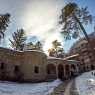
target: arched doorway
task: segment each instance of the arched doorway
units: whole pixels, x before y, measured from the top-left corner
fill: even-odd
[[[63,79],[64,79],[64,68],[62,64],[59,64],[58,67],[58,78]]]
[[[52,80],[57,78],[56,73],[56,66],[53,64],[48,64],[46,68],[47,75],[47,79]]]
[[[94,70],[95,69],[94,65],[91,65],[91,70]]]
[[[76,71],[76,65],[72,64],[71,67],[71,77],[74,77],[75,76],[77,72]]]
[[[70,69],[68,64],[66,65],[65,66],[65,72],[66,78],[70,77]]]
[[[53,64],[48,64],[46,68],[47,74],[56,74],[56,66]]]
[[[46,66],[47,78],[48,80],[52,80],[57,78],[56,71],[56,66],[53,64],[49,64]]]

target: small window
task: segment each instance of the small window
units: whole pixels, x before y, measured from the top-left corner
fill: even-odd
[[[90,60],[93,56],[91,55],[89,55]]]
[[[1,64],[0,68],[3,69],[4,69],[4,63],[1,63]]]
[[[14,72],[18,72],[19,70],[19,66],[15,66],[14,68]]]
[[[39,67],[37,66],[35,66],[34,71],[35,73],[39,73]]]
[[[81,59],[82,62],[84,62],[84,59]]]
[[[47,69],[47,73],[50,74],[51,73],[49,69]]]

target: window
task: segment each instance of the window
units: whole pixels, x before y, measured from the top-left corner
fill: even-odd
[[[16,65],[14,69],[15,74],[17,72],[19,72],[19,66]]]
[[[81,44],[81,48],[82,48],[86,45],[84,44],[85,43]]]
[[[93,56],[91,55],[89,55],[90,60]]]
[[[84,62],[84,59],[81,59],[81,62]]]
[[[0,69],[4,69],[4,63],[1,63]]]
[[[35,66],[34,71],[35,73],[39,73],[39,67],[37,66]]]

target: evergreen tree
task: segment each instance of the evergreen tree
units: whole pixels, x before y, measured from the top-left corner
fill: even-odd
[[[69,3],[62,9],[60,19],[61,19],[60,24],[62,24],[63,25],[62,32],[60,33],[64,34],[64,38],[66,39],[77,38],[79,36],[79,32],[82,31],[84,34],[88,42],[89,42],[89,38],[83,25],[86,24],[84,25],[89,25],[87,24],[92,23],[92,20],[93,18],[91,14],[89,14],[89,10],[88,12],[87,7],[83,8],[79,8],[79,6],[75,3]]]
[[[19,29],[19,31],[18,29],[16,33],[15,31],[12,35],[13,39],[11,40],[10,40],[12,48],[14,48],[14,50],[23,50],[24,48],[25,43],[26,39],[25,33],[23,29]]]
[[[34,44],[31,42],[30,42],[26,44],[26,48],[27,50],[31,50],[34,49]]]
[[[64,56],[64,51],[61,44],[58,40],[54,40],[52,43],[52,48],[48,50],[49,54],[49,56],[58,57],[59,57],[63,58]]]
[[[10,14],[9,13],[5,13],[7,14],[0,15],[0,41],[2,37],[3,39],[4,37],[5,30],[7,29],[7,28],[9,24],[10,18]]]
[[[39,40],[37,43],[36,41],[35,48],[35,49],[40,50],[42,51],[43,49],[42,48],[42,44]]]

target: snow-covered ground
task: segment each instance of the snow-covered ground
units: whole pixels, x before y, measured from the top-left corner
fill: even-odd
[[[79,93],[79,95],[95,95],[95,78],[94,74],[91,73],[94,72],[95,72],[95,71],[93,71],[85,73],[80,76],[76,78],[76,87]]]
[[[60,84],[61,83],[63,83],[58,79],[52,82],[37,83],[29,84],[31,83],[25,84],[27,83],[22,84],[11,82],[4,82],[0,81],[0,95],[47,95],[47,94],[52,92],[54,88]]]

